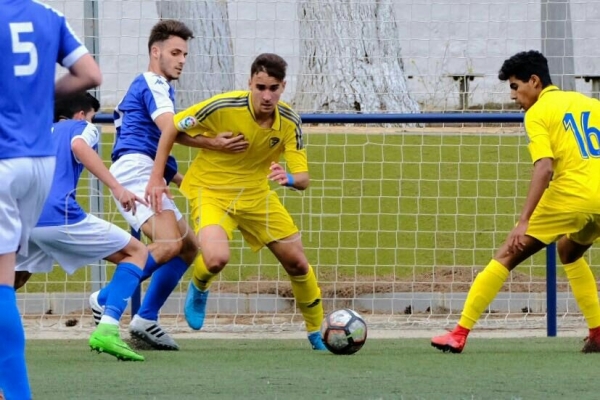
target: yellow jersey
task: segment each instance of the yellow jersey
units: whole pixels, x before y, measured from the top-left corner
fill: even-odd
[[[255,121],[250,91],[234,91],[217,95],[176,114],[173,119],[177,129],[193,137],[199,135],[214,137],[223,132],[231,132],[235,134],[243,134],[250,145],[244,152],[234,154],[204,149],[199,150],[184,179],[184,187],[193,186],[218,191],[222,194],[255,195],[264,193],[270,189],[267,176],[270,172],[269,168],[272,162],[279,162],[282,154],[287,164],[287,168],[291,173],[308,172],[308,165],[303,140],[300,116],[281,100],[275,108],[274,122],[270,128],[263,128]]]
[[[541,92],[537,101],[525,114],[525,127],[529,141],[528,148],[534,163],[543,158],[552,158],[554,172],[552,180],[543,197],[544,201],[552,203],[566,210],[600,214],[600,101],[576,92],[561,91],[558,87],[550,85]]]

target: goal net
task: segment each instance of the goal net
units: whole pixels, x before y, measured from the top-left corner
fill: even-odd
[[[98,58],[105,80],[98,93],[104,110],[109,113],[124,94],[135,75],[147,69],[147,40],[150,29],[161,17],[181,19],[196,32],[178,91],[178,107],[184,107],[222,91],[246,88],[251,60],[260,52],[276,52],[290,63],[284,99],[304,114],[319,113],[514,112],[505,83],[498,83],[497,72],[503,60],[519,50],[540,49],[555,54],[561,47],[560,74],[562,85],[595,95],[593,73],[600,51],[594,44],[600,34],[593,29],[600,18],[599,0],[573,1],[545,7],[540,1],[508,0],[500,3],[486,0],[386,1],[362,0],[345,4],[333,0],[258,2],[252,0],[220,2],[183,1],[82,1],[52,0],[47,3],[65,14],[76,32]],[[322,289],[325,310],[350,306],[362,314],[373,327],[408,328],[450,325],[456,321],[472,280],[502,243],[521,209],[531,170],[522,126],[514,124],[465,124],[450,125],[372,126],[365,124],[305,125],[312,186],[303,193],[276,188],[298,225],[310,263],[314,266]],[[303,320],[295,308],[287,275],[267,249],[254,254],[237,234],[231,244],[231,261],[212,288],[205,330],[301,330]],[[34,276],[17,297],[28,329],[88,329],[92,323],[87,297],[110,278],[114,266],[99,262],[68,276],[57,266],[52,273]],[[546,313],[545,254],[541,253],[517,268],[480,323],[488,327],[543,327]],[[102,217],[126,227],[107,191],[96,192],[95,181],[85,174],[77,194],[81,203]],[[182,308],[190,271],[160,313],[164,326],[186,331]],[[558,280],[559,324],[579,323],[580,316],[560,270]],[[101,154],[108,165],[114,136],[114,127],[104,124]],[[184,173],[194,156],[193,150],[177,146],[174,152]],[[187,202],[174,190],[180,210],[189,217]],[[562,26],[563,36],[548,41]],[[588,253],[593,266],[596,251]]]

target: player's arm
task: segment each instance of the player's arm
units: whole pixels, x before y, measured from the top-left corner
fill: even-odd
[[[149,202],[157,213],[162,212],[162,195],[165,194],[168,198],[172,198],[169,188],[164,184],[164,175],[167,162],[178,133],[173,122],[173,113],[169,112],[164,112],[153,120],[161,132],[161,133],[155,158],[150,178],[146,188],[145,197],[146,201]]]
[[[532,113],[531,115],[526,115],[525,127],[530,140],[529,149],[534,165],[531,179],[526,199],[519,217],[517,226],[511,231],[508,240],[509,251],[523,250],[523,239],[528,228],[530,218],[550,183],[553,175],[553,161],[554,157],[550,141],[548,130],[543,120],[538,116]]]
[[[245,139],[244,135],[235,135],[231,132],[222,132],[213,137],[208,137],[203,135],[199,135],[192,137],[185,133],[179,133],[176,140],[178,144],[184,145],[189,147],[200,148],[231,153],[239,153],[243,152],[248,148],[249,142]]]
[[[182,182],[184,177],[182,173],[177,172],[174,176],[171,181],[171,183],[175,184],[177,187],[181,187]]]
[[[113,195],[120,203],[126,211],[131,211],[135,216],[136,206],[136,201],[146,205],[145,201],[126,189],[121,185],[117,181],[107,168],[102,160],[93,148],[96,144],[99,138],[99,134],[94,126],[89,123],[80,135],[74,137],[71,142],[71,148],[77,160],[83,165],[104,184],[108,187]]]
[[[60,78],[55,85],[55,95],[58,97],[86,90],[100,85],[102,81],[102,75],[98,65],[86,48],[75,34],[64,17],[60,16],[58,21],[59,27],[57,33],[60,37],[59,42],[59,49],[56,62],[57,62],[70,71]]]
[[[284,150],[283,154],[290,172],[286,172],[280,164],[273,162],[270,167],[269,179],[278,183],[283,186],[291,187],[298,190],[304,190],[308,188],[310,181],[306,151],[304,148],[302,131],[299,116],[293,129],[287,130],[284,140]]]
[[[288,173],[279,163],[273,162],[270,167],[270,172],[267,178],[272,181],[276,182],[282,186],[290,187],[299,190],[304,190],[308,188],[310,182],[309,173],[305,172]]]
[[[519,223],[528,223],[530,218],[538,204],[544,192],[552,180],[553,170],[553,158],[541,158],[535,162],[526,200],[519,218]]]
[[[86,90],[100,85],[102,81],[102,76],[98,65],[90,54],[83,54],[74,64],[69,67],[69,73],[61,77],[55,84],[55,95],[59,97]]]

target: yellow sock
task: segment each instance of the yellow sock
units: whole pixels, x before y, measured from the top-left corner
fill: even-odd
[[[323,318],[323,307],[321,299],[321,292],[318,286],[315,274],[311,266],[309,266],[309,271],[306,275],[298,276],[290,276],[292,290],[298,306],[304,318],[307,332],[319,331]]]
[[[204,262],[202,255],[199,255],[195,260],[193,266],[193,275],[192,279],[195,286],[200,290],[207,290],[218,275],[213,273],[209,272]]]
[[[459,321],[459,325],[470,330],[471,330],[483,312],[491,303],[504,284],[509,275],[509,270],[497,261],[492,259],[482,272],[479,273],[473,283],[468,293],[462,313]]]
[[[575,299],[587,322],[589,330],[600,326],[600,306],[597,285],[593,274],[588,264],[582,257],[572,263],[564,265],[564,269],[572,290]]]

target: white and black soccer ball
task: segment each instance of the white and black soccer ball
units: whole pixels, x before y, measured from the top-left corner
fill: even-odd
[[[329,313],[324,319],[321,325],[321,334],[324,344],[328,350],[335,354],[342,355],[348,355],[353,354],[362,348],[366,341],[367,337],[367,325],[363,318],[356,311],[349,309],[339,309]]]

